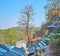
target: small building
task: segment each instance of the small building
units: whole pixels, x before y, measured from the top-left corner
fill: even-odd
[[[56,30],[60,28],[60,8],[52,8],[52,9],[48,11],[47,17],[46,20],[47,22],[42,26],[45,26],[41,28],[43,28],[42,32],[44,32],[44,35],[49,35],[53,33],[54,35],[56,32]]]
[[[45,33],[48,35],[53,34],[51,33],[55,34],[57,29],[59,29],[60,28],[60,24],[59,20],[60,22],[60,17],[59,17],[55,15],[53,15],[51,19],[51,22],[48,22],[44,25],[46,29]],[[48,29],[48,33],[47,31]]]
[[[25,42],[23,41],[18,41],[16,44],[16,46],[11,46],[11,45],[7,47],[3,45],[0,44],[0,56],[27,56],[31,55],[29,56],[37,54],[37,52],[36,51],[40,52],[43,48],[44,50],[47,45],[42,41],[38,42],[34,44],[30,47],[29,46],[27,47]],[[24,49],[21,48],[23,47]],[[20,46],[21,44],[22,46]],[[17,45],[18,45],[18,46],[17,47]],[[38,50],[36,50],[36,49],[37,49]]]
[[[19,48],[26,48],[26,43],[22,40],[16,42],[16,47]]]

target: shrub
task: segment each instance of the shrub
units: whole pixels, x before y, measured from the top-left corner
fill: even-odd
[[[60,56],[60,38],[56,39],[53,40],[53,42],[52,40],[50,44],[51,48],[52,49],[55,56]]]

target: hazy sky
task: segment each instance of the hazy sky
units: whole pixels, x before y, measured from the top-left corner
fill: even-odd
[[[40,26],[45,20],[44,6],[46,4],[46,0],[0,0],[0,29],[4,29],[12,27],[18,26],[17,22],[19,21],[19,17],[18,19],[19,15],[19,11],[23,10],[21,9],[23,8],[27,5],[32,4],[33,8],[34,7],[36,13],[35,16],[33,23],[34,21],[35,26]]]

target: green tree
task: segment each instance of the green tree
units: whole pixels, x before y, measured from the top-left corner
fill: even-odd
[[[14,30],[7,29],[6,31],[5,29],[5,34],[4,39],[6,40],[4,40],[6,44],[5,45],[13,44],[14,45],[16,41],[17,41],[19,37],[17,32],[18,31]]]
[[[59,27],[56,31],[56,33],[60,33],[60,29]]]

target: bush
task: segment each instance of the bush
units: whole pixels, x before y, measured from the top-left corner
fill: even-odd
[[[44,42],[48,45],[49,43],[50,45],[50,40],[45,40]]]
[[[60,35],[59,34],[55,34],[53,35],[49,35],[48,37],[52,40],[60,38]]]
[[[60,56],[60,38],[56,39],[53,40],[53,42],[52,40],[50,44],[51,48],[52,49],[55,56]]]

